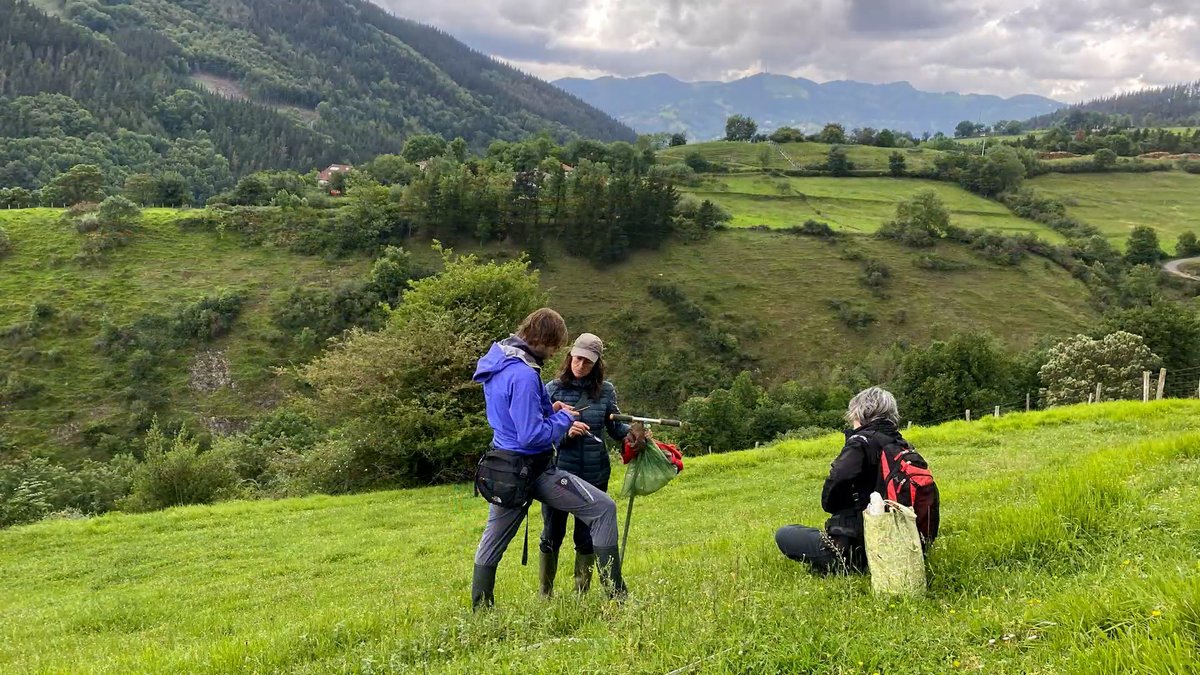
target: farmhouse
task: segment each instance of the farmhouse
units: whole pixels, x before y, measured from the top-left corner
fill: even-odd
[[[331,164],[330,166],[318,173],[318,185],[324,186],[328,184],[332,176],[336,173],[341,173],[350,171],[353,167],[349,165],[339,164]]]

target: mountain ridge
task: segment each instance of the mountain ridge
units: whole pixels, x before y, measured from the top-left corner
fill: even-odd
[[[643,134],[664,131],[683,132],[697,141],[723,137],[725,116],[736,113],[748,115],[759,122],[760,130],[767,131],[783,126],[795,126],[812,132],[829,122],[839,122],[848,127],[888,128],[916,133],[952,132],[955,125],[964,119],[989,123],[1004,119],[1025,119],[1061,108],[1064,104],[1035,94],[1021,94],[1006,98],[989,94],[922,91],[905,80],[877,84],[851,80],[836,80],[820,83],[809,79],[771,73],[760,73],[728,82],[707,81],[685,82],[662,72],[640,77],[560,78],[552,83],[608,113]]]

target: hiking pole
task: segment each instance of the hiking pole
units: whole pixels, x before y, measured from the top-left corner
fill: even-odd
[[[634,500],[636,495],[631,493],[629,499],[620,554],[620,560],[624,563],[626,556],[627,545],[633,508]]]
[[[656,424],[664,426],[679,427],[683,427],[684,423],[678,420],[651,418],[631,415],[617,414],[613,414],[609,416],[609,420],[624,422],[640,422],[644,424]]]

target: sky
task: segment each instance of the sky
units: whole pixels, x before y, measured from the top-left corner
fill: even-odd
[[[1034,93],[1071,103],[1126,90],[1200,79],[1200,1],[1188,0],[866,0],[443,0],[372,0],[398,16],[437,26],[474,48],[541,78],[623,76],[666,73],[683,80],[730,80],[764,71],[822,81],[845,79],[876,83],[907,81],[922,90],[1009,95]]]

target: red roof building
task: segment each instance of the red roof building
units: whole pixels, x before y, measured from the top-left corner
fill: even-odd
[[[318,185],[326,185],[330,180],[333,174],[351,171],[353,167],[349,165],[337,164],[332,164],[324,170],[318,173]]]

